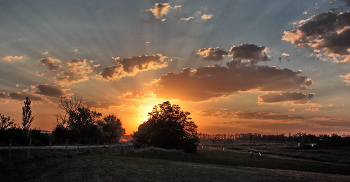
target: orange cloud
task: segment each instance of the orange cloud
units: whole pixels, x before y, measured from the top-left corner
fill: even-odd
[[[11,61],[24,59],[26,56],[6,56],[1,59],[3,59],[10,62]]]
[[[138,72],[142,71],[153,70],[161,68],[168,66],[166,59],[168,57],[161,55],[163,54],[152,54],[154,55],[150,55],[136,56],[120,60],[119,58],[116,58],[117,64],[109,67],[103,68],[103,70],[99,75],[103,78],[101,79],[115,81],[123,77],[136,75]]]
[[[156,3],[153,8],[152,8],[148,10],[147,11],[151,12],[153,16],[155,19],[159,19],[164,15],[168,13],[171,8],[170,4],[168,3]]]
[[[205,20],[210,19],[212,18],[213,14],[204,14],[200,17]]]
[[[147,101],[153,98],[155,98],[156,95],[152,93],[147,93],[147,94],[140,92],[136,91],[130,92],[131,91],[127,92],[124,92],[122,95],[124,99],[136,100],[143,101]]]

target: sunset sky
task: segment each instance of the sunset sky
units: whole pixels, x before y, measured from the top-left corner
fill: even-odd
[[[17,124],[21,123],[21,109],[26,96],[32,100],[32,110],[35,117],[31,127],[51,131],[56,124],[56,115],[61,112],[58,106],[59,98],[75,94],[82,95],[87,106],[104,114],[114,114],[120,118],[127,134],[132,133],[147,117],[153,106],[168,100],[173,104],[178,104],[182,110],[190,112],[201,133],[219,134],[252,133],[275,134],[304,132],[316,134],[350,134],[350,0],[344,0],[234,0],[171,0],[165,1],[137,0],[88,0],[84,1],[72,0],[32,0],[28,1],[10,0],[0,0],[0,114],[11,117]]]

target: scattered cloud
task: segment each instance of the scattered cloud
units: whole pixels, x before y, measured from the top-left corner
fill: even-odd
[[[92,72],[93,70],[93,68],[87,64],[87,63],[86,59],[74,59],[68,62],[67,63],[68,67],[66,70],[59,73],[54,77],[55,81],[56,81],[61,85],[69,85],[75,83],[79,83],[85,81],[89,79],[88,74]]]
[[[228,56],[229,54],[228,52],[224,50],[219,48],[220,47],[215,47],[217,48],[202,48],[196,51],[195,54],[198,56],[202,56],[203,60],[208,60],[219,61],[223,59],[223,57]]]
[[[26,58],[28,56],[6,56],[1,59],[3,59],[10,62],[12,61],[19,60]]]
[[[269,93],[259,96],[259,102],[262,103],[270,103],[287,102],[291,102],[294,104],[304,104],[308,103],[308,101],[312,99],[315,94],[313,93],[306,94],[299,92],[285,92],[285,93],[278,94],[280,93]]]
[[[121,59],[118,57],[115,58],[117,64],[109,67],[104,67],[102,72],[100,72],[100,76],[103,78],[101,79],[115,81],[123,77],[136,75],[138,72],[142,71],[153,70],[161,68],[168,66],[166,59],[168,57],[161,55],[163,54],[156,54],[151,55],[147,55],[130,57],[130,58]]]
[[[85,105],[90,108],[97,108],[104,109],[108,109],[113,106],[115,106],[115,103],[109,102],[103,102],[91,101],[87,101],[83,103],[85,104]]]
[[[240,91],[242,92],[251,90],[260,91],[286,91],[296,89],[305,89],[313,83],[313,81],[305,76],[302,76],[300,71],[295,72],[289,69],[279,69],[275,67],[263,66],[259,66],[255,64],[251,64],[242,61],[232,60],[224,66],[214,65],[216,66],[201,67],[197,69],[185,68],[178,74],[172,72],[162,76],[152,84],[160,88],[155,92],[158,98],[171,99],[179,99],[185,101],[204,101],[219,97],[223,97],[228,96]]]
[[[60,60],[51,58],[52,57],[47,57],[49,58],[42,58],[40,61],[41,64],[48,67],[50,71],[54,72],[62,66],[56,63],[62,62]]]
[[[122,95],[124,99],[134,100],[145,101],[149,101],[151,99],[156,97],[157,96],[153,93],[144,93],[136,91],[130,91],[128,92],[124,92]]]
[[[155,19],[159,19],[164,15],[168,13],[171,8],[170,4],[168,3],[156,3],[153,8],[152,8],[148,10],[147,11],[151,12],[153,16]]]
[[[213,15],[214,14],[204,14],[200,17],[204,20],[211,19]]]
[[[344,12],[337,14],[331,11],[332,12],[322,13],[314,16],[308,19],[300,21],[296,23],[297,28],[291,31],[285,31],[282,39],[290,42],[294,45],[298,47],[303,47],[308,49],[318,54],[322,54],[326,56],[334,58],[340,57],[344,60],[340,61],[334,61],[337,62],[350,62],[350,12]]]
[[[347,82],[345,83],[350,84],[350,73],[349,73],[345,75],[339,75],[344,78],[345,78],[344,82]]]
[[[199,115],[203,117],[207,117],[224,118],[229,118],[246,119],[265,120],[281,120],[279,121],[288,120],[303,120],[307,118],[300,116],[298,116],[281,114],[270,112],[261,112],[249,111],[251,112],[237,111],[238,112],[227,110],[210,110],[206,111],[201,111]]]
[[[190,20],[194,18],[195,17],[191,16],[186,18],[181,18],[181,20],[189,21]]]
[[[259,60],[264,61],[269,60],[267,54],[268,48],[264,46],[258,46],[254,44],[242,44],[240,45],[231,47],[230,52],[232,53],[233,57],[233,59],[246,59],[250,60],[259,61]]]

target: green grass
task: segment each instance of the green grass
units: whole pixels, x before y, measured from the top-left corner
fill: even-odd
[[[172,152],[159,152],[155,151],[151,152],[135,153],[130,153],[125,156],[131,157],[148,158],[155,159],[159,159],[183,162],[189,162],[203,164],[223,165],[228,166],[236,166],[251,167],[273,169],[279,169],[322,173],[335,174],[350,175],[350,165],[344,164],[324,162],[308,160],[290,158],[278,156],[268,155],[258,156],[256,153],[255,156],[249,156],[249,152],[241,152],[229,150],[223,151],[216,149],[199,149],[197,154],[191,154]]]
[[[332,163],[290,158],[275,155],[249,156],[248,152],[233,150],[226,150],[224,151],[213,148],[199,149],[197,154],[191,154],[175,151],[170,151],[162,149],[151,148],[138,150],[125,151],[117,150],[110,152],[108,148],[99,148],[89,152],[85,151],[77,155],[75,150],[69,151],[70,155],[66,156],[65,150],[54,150],[49,157],[47,151],[41,150],[33,150],[30,160],[26,160],[26,150],[14,150],[10,161],[6,159],[7,151],[1,151],[0,169],[0,181],[101,181],[233,181],[294,181],[298,180],[307,181],[331,181],[336,179],[339,181],[349,181],[350,177],[349,171],[350,165],[346,164]],[[323,174],[313,174],[308,172],[325,173]],[[346,176],[332,175],[334,174],[341,174]]]

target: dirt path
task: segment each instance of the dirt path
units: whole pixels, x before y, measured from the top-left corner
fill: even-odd
[[[163,160],[145,159],[128,157],[105,155],[86,156],[75,158],[69,158],[59,162],[55,165],[54,163],[50,164],[46,171],[38,176],[34,177],[28,181],[51,181],[55,182],[68,181],[121,181],[125,182],[132,181],[165,181],[169,182],[174,181],[260,181],[294,181],[335,181],[339,182],[346,181],[350,181],[350,176],[336,175],[316,173],[292,171],[286,170],[278,170],[242,167],[231,167],[199,164],[176,162]]]

